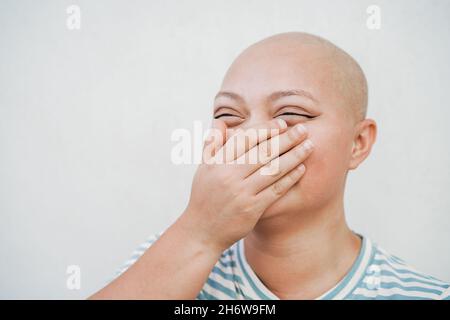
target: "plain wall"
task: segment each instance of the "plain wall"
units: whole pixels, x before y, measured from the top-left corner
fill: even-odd
[[[356,171],[350,173],[346,193],[346,209],[349,225],[420,270],[450,282],[450,136],[448,96],[450,73],[449,1],[286,1],[105,1],[34,1],[0,0],[0,298],[84,298],[100,288],[148,235],[165,229],[183,211],[188,199],[195,165],[173,165],[170,157],[172,148],[171,133],[178,128],[192,129],[197,119],[209,125],[213,97],[229,64],[242,49],[266,36],[285,31],[306,31],[325,37],[344,49],[357,59],[366,73],[370,89],[369,116],[378,122],[378,138],[371,155]],[[66,25],[68,5],[77,4],[81,10],[81,30],[69,30]],[[66,269],[70,264],[81,267],[81,290],[68,290]],[[381,30],[371,30],[366,25],[368,5],[377,4],[381,10]]]

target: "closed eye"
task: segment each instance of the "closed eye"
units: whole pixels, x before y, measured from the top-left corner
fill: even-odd
[[[313,116],[292,112],[285,112],[277,116],[300,116],[305,117],[309,119],[311,119],[315,117]]]
[[[215,119],[218,119],[222,117],[230,117],[228,116],[235,117],[239,117],[233,114],[228,113],[224,113],[219,115],[214,116]]]

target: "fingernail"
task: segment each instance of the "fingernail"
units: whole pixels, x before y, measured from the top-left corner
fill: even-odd
[[[281,129],[285,129],[287,128],[287,124],[285,120],[281,119],[277,119],[277,121]]]
[[[307,131],[305,126],[301,124],[297,124],[295,127],[296,130],[301,134],[306,133],[306,131]]]
[[[310,139],[307,139],[303,144],[304,148],[307,149],[312,149],[314,145]]]

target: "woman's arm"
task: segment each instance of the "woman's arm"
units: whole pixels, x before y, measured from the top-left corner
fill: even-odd
[[[270,124],[272,138],[264,134],[245,131],[238,132],[236,137],[228,140],[224,143],[226,132],[225,124],[217,119],[215,123],[219,130],[219,136],[214,137],[205,145],[203,157],[206,161],[200,165],[193,179],[191,195],[187,209],[171,227],[152,245],[134,265],[103,289],[90,298],[95,299],[194,299],[200,291],[213,267],[223,251],[250,232],[266,209],[281,197],[300,180],[306,170],[302,162],[312,153],[312,143],[308,143],[306,129],[299,125],[287,131],[287,124],[283,121],[272,121]],[[264,162],[232,164],[241,158],[254,159],[264,159]],[[267,145],[277,135],[276,147]],[[223,157],[222,162],[210,161],[219,157]],[[237,146],[241,146],[236,152],[232,152]],[[266,152],[272,148],[270,156]]]
[[[104,288],[93,295],[88,299],[195,299],[207,279],[210,272],[222,253],[222,249],[202,241],[188,223],[187,215],[183,214],[173,225],[168,228],[164,234],[154,243],[146,251],[130,268]]]

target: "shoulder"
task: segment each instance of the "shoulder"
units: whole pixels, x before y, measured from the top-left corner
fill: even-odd
[[[403,260],[396,256],[388,252],[376,244],[372,245],[373,251],[372,256],[366,268],[364,277],[354,292],[355,298],[388,299],[450,299],[450,284],[447,283],[418,270],[408,264]]]

